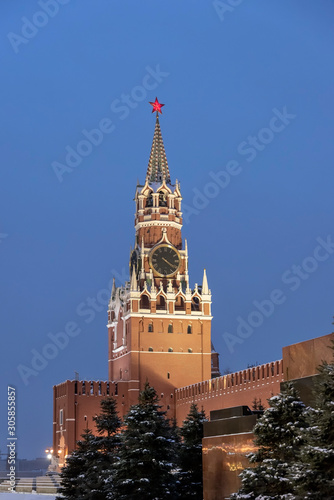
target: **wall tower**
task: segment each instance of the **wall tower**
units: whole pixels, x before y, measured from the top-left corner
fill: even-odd
[[[187,241],[183,244],[181,232],[182,228],[181,193],[179,181],[172,183],[159,122],[159,114],[163,105],[156,100],[151,104],[156,115],[154,135],[144,184],[137,184],[134,201],[136,206],[135,219],[135,244],[130,256],[130,281],[119,287],[113,286],[108,311],[109,361],[109,381],[125,381],[129,382],[129,391],[133,391],[133,403],[137,402],[138,393],[147,379],[155,388],[170,417],[174,416],[174,389],[199,382],[211,378],[211,297],[205,269],[202,284],[191,286],[188,270],[188,250]]]

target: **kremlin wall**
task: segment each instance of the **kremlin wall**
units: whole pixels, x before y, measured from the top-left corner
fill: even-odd
[[[204,408],[208,417],[211,411],[241,405],[252,406],[253,399],[260,398],[264,404],[269,397],[280,392],[280,384],[283,380],[283,360],[258,366],[253,368],[200,382],[192,385],[175,389],[170,395],[160,394],[162,409],[167,410],[167,406],[171,407],[178,424],[181,425],[189,412],[191,403],[196,403],[199,408]],[[72,451],[84,430],[88,427],[94,431],[95,426],[92,418],[100,412],[100,400],[108,396],[112,396],[116,398],[119,414],[122,418],[127,412],[131,404],[137,404],[138,390],[126,381],[113,382],[87,381],[68,380],[54,387],[54,420],[53,449],[59,451],[59,466],[64,464],[63,458]]]
[[[169,406],[180,426],[190,410],[191,403],[196,403],[199,408],[204,408],[207,416],[213,411],[243,405],[251,407],[254,399],[261,399],[263,405],[266,406],[266,400],[272,396],[280,392],[280,383],[289,380],[293,380],[297,383],[317,374],[317,367],[323,360],[332,361],[332,353],[328,347],[334,338],[334,333],[282,348],[282,360],[264,364],[176,389],[169,394],[160,394],[161,402],[164,410]],[[138,389],[134,382],[120,381],[116,382],[68,380],[58,385],[54,386],[53,449],[59,451],[59,466],[63,465],[65,456],[75,449],[75,444],[87,427],[94,430],[93,417],[99,413],[101,399],[108,396],[114,396],[118,404],[118,410],[121,417],[125,415],[130,405],[137,403]]]

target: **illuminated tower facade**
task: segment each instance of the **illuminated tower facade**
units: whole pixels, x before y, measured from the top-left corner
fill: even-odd
[[[182,241],[182,216],[181,205],[182,199],[179,181],[172,183],[159,122],[159,114],[163,105],[156,100],[152,104],[156,117],[154,136],[144,184],[137,184],[135,195],[135,244],[130,256],[130,281],[117,288],[114,284],[108,309],[109,380],[115,382],[128,382],[129,403],[137,403],[138,394],[146,380],[155,387],[169,417],[174,417],[174,389],[180,387],[211,379],[211,297],[205,269],[201,285],[195,284],[191,286],[188,268],[188,245]]]

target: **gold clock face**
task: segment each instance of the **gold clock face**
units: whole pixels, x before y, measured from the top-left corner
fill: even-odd
[[[154,270],[155,274],[161,277],[170,277],[174,275],[179,270],[181,260],[179,252],[171,245],[165,244],[161,244],[152,251],[149,258],[149,262],[152,269]]]

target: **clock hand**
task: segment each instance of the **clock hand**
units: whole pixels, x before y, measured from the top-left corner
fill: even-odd
[[[163,260],[169,265],[173,268],[174,268],[178,267],[174,265],[164,258],[162,256],[162,260]]]

